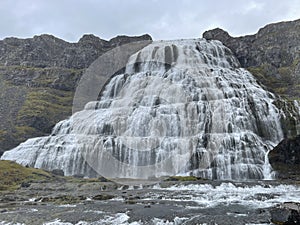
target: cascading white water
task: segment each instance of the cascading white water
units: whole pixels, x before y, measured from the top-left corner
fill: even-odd
[[[30,139],[4,154],[1,159],[14,160],[21,164],[50,170],[60,168],[68,175],[75,174],[84,174],[88,176],[96,176],[98,172],[107,177],[144,178],[178,174],[189,174],[214,179],[256,179],[271,178],[271,172],[266,153],[283,138],[279,117],[279,110],[272,104],[274,96],[260,86],[249,72],[239,67],[239,63],[230,50],[217,41],[207,41],[203,39],[190,40],[166,41],[154,42],[130,57],[125,72],[112,78],[105,88],[99,101],[88,103],[83,111],[75,113],[71,118],[58,123],[50,136]]]
[[[298,101],[294,100],[294,105],[296,109],[299,113],[300,115],[300,101]],[[297,135],[300,135],[300,121],[299,121],[297,119],[295,120],[297,123],[296,125]]]

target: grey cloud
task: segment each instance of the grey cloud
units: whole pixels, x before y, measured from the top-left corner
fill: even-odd
[[[49,1],[43,0],[2,0],[0,3],[0,40],[7,36],[28,37],[43,33],[49,33],[70,41],[76,41],[85,33],[92,33],[105,39],[111,38],[119,34],[132,35],[139,35],[144,33],[148,33],[156,39],[167,39],[190,38],[201,37],[201,34],[206,30],[217,27],[225,28],[231,35],[242,35],[256,32],[261,27],[268,23],[296,19],[300,10],[300,6],[296,0],[283,1],[279,0],[267,0],[263,1],[257,0],[244,1],[236,0],[221,1],[213,0],[150,0],[146,1],[138,0],[64,0],[53,0]]]

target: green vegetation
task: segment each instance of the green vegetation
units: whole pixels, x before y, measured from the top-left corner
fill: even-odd
[[[16,163],[11,161],[1,160],[0,163],[0,191],[12,191],[18,189],[21,185],[25,183],[29,183],[35,181],[45,181],[51,179],[53,175],[45,171],[39,169],[29,168],[24,167]]]
[[[10,66],[0,66],[0,100],[2,104],[1,114],[2,122],[0,129],[7,132],[0,132],[0,149],[5,150],[10,149],[29,138],[49,134],[55,124],[71,115],[74,91],[77,82],[83,73],[83,69],[78,69],[55,67],[50,67],[44,68],[19,65],[14,65]]]
[[[166,181],[196,181],[200,179],[202,179],[197,177],[191,176],[172,176],[168,178],[167,177]]]
[[[5,136],[7,133],[6,131],[2,130],[0,130],[0,141],[4,140]]]
[[[43,132],[50,132],[52,128],[58,121],[63,119],[70,115],[71,115],[71,108],[73,97],[73,92],[44,89],[37,89],[32,91],[27,94],[26,99],[18,114],[17,118],[18,122],[22,127],[27,126]],[[33,130],[28,130],[31,134]],[[18,133],[22,135],[22,131]]]
[[[56,92],[52,90],[46,89],[38,89],[36,90],[32,90],[32,91],[28,93],[27,98],[25,102],[26,105],[27,103],[27,107],[31,107],[30,106],[38,108],[36,107],[40,107],[40,111],[43,111],[45,106],[46,108],[52,101],[54,105],[58,105],[54,107],[56,107],[69,106],[72,101],[73,95],[69,92],[64,92],[62,91]],[[33,104],[38,103],[42,104],[40,106],[36,106]]]
[[[26,126],[16,126],[13,128],[13,132],[12,137],[14,137],[16,141],[21,142],[23,142],[29,138],[30,138],[34,136],[41,136],[41,132],[36,129],[32,127]]]
[[[297,67],[299,67],[300,59],[296,59],[288,65],[277,68],[267,63],[261,65],[256,67],[251,67],[247,68],[261,83],[267,87],[270,91],[275,93],[290,100],[300,100],[300,83],[299,78],[295,77],[293,74],[297,71]]]

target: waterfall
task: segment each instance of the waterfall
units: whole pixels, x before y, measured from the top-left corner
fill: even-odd
[[[113,77],[103,90],[99,101],[89,102],[82,111],[75,113],[69,119],[59,122],[54,128],[50,136],[30,139],[10,151],[4,152],[2,159],[13,160],[21,164],[50,170],[58,168],[64,170],[66,175],[81,174],[92,177],[98,174],[108,177],[133,178],[150,178],[178,174],[193,175],[211,179],[234,179],[238,180],[271,178],[271,169],[267,159],[267,154],[283,137],[280,122],[280,112],[273,103],[275,96],[262,88],[247,70],[240,68],[239,63],[230,50],[217,41],[208,41],[204,39],[161,41],[151,43],[130,57],[123,73]]]
[[[294,102],[293,102],[296,109],[297,112],[298,110],[299,114],[300,117],[300,101],[294,100]],[[296,119],[296,124],[297,122],[296,127],[297,136],[298,135],[300,135],[300,121]]]

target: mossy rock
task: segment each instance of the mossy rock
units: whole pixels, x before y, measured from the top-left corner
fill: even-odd
[[[200,178],[192,176],[172,176],[168,178],[167,177],[166,181],[196,181],[200,179]]]
[[[57,196],[51,197],[53,196],[47,197],[43,197],[35,200],[38,201],[45,202],[49,202],[60,205],[68,204],[72,204],[79,203],[81,201],[87,199],[83,196],[79,196],[65,195],[60,195],[62,196]]]
[[[107,194],[100,194],[95,196],[91,199],[96,200],[109,200],[115,197],[115,196]]]
[[[300,98],[300,87],[299,89],[300,82],[298,77],[294,75],[299,73],[297,68],[299,67],[300,59],[295,59],[294,61],[278,68],[268,63],[264,63],[258,66],[252,67],[247,68],[257,79],[260,82],[270,91],[274,93],[287,98],[290,100],[295,100]]]

